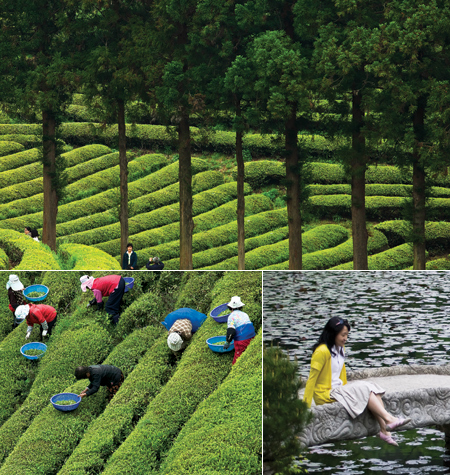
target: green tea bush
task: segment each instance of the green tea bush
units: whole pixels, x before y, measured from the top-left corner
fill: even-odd
[[[35,241],[25,234],[10,230],[0,229],[0,241],[1,245],[11,261],[15,263],[14,270],[31,269],[36,270],[59,269],[59,265],[49,247]]]
[[[431,253],[437,252],[441,253],[450,251],[449,245],[450,241],[450,223],[444,222],[425,222],[425,237],[427,249]],[[412,226],[409,221],[401,220],[395,220],[393,221],[386,221],[379,224],[374,227],[385,234],[388,240],[390,247],[394,247],[409,241],[411,241]]]
[[[193,269],[215,268],[220,269],[223,263],[225,262],[223,269],[238,269],[238,247],[237,242],[193,254]],[[287,238],[289,233],[287,226],[254,237],[245,239],[245,247],[246,257],[249,252],[256,248],[265,247],[283,240]],[[179,262],[179,258],[166,261],[165,266],[169,269],[176,269],[180,267]],[[235,267],[231,267],[231,262],[236,263]],[[246,269],[250,271],[251,268],[246,265]]]
[[[261,425],[262,387],[262,330],[260,330],[249,346],[236,362],[231,371],[216,391],[200,403],[193,415],[184,426],[164,460],[159,473],[166,475],[177,474],[202,475],[206,473],[227,473],[232,466],[235,473],[257,474],[262,472],[261,459],[262,430]],[[229,438],[223,437],[224,434],[234,434]]]
[[[82,275],[75,272],[54,272],[50,271],[44,273],[41,283],[49,288],[49,293],[43,303],[53,307],[57,310],[58,315],[69,308],[70,304],[77,294],[80,288],[80,284],[79,277]]]
[[[164,328],[161,324],[167,314],[174,310],[171,304],[161,297],[160,292],[155,291],[148,292],[136,299],[128,306],[126,310],[121,313],[119,321],[116,328],[116,336],[123,338],[136,328],[142,328],[149,325]]]
[[[281,263],[289,259],[289,251],[288,228],[284,228],[285,239],[273,244],[262,245],[246,253],[245,258],[245,265],[247,270],[256,269],[260,269],[267,266]],[[306,232],[302,236],[302,253],[309,253],[328,248],[334,247],[348,239],[349,233],[347,229],[337,225],[331,225],[316,226],[318,227]],[[221,269],[236,269],[238,264],[236,256],[211,266],[203,267],[203,270]]]
[[[426,270],[450,270],[450,261],[449,257],[445,257],[447,258],[441,258],[432,260],[427,262],[426,265]]]
[[[368,256],[368,266],[369,270],[402,270],[412,265],[414,260],[413,247],[411,243],[406,243],[372,256]],[[353,262],[347,262],[349,263],[329,269],[338,270],[353,270]]]
[[[111,341],[108,333],[99,325],[93,323],[88,327],[70,332],[66,332],[55,341],[50,340],[45,356],[40,360],[40,367],[28,397],[9,419],[0,428],[0,461],[4,460],[15,447],[20,436],[30,425],[34,419],[48,403],[50,397],[58,393],[63,392],[67,385],[74,381],[74,371],[77,366],[99,363],[105,358],[111,348]],[[23,323],[22,336],[27,327]],[[8,465],[6,461],[4,466]]]
[[[129,240],[133,243],[134,249],[138,250],[147,247],[153,247],[168,242],[179,239],[179,222],[175,222],[170,224],[129,236]],[[237,200],[233,200],[223,205],[194,217],[194,234],[220,226],[236,219],[237,205]],[[263,195],[250,195],[245,197],[245,211],[247,216],[259,213],[272,208],[271,200]],[[96,247],[105,251],[114,256],[120,247],[120,240],[116,239],[94,245]]]
[[[3,141],[14,142],[18,143],[22,145],[26,148],[36,147],[42,143],[42,138],[36,135],[14,134],[5,134],[0,136]]]
[[[212,352],[205,343],[206,339],[219,333],[225,333],[226,326],[217,324],[213,319],[208,318],[194,335],[188,347],[184,352],[173,376],[150,403],[145,414],[128,437],[108,460],[103,473],[109,475],[153,473],[158,471],[161,463],[181,427],[191,416],[199,403],[212,393],[230,371],[232,355],[228,353],[220,354]],[[214,285],[211,308],[228,301],[234,295],[239,294],[246,306],[246,311],[259,328],[256,320],[261,321],[261,273],[228,273]]]
[[[0,172],[14,169],[34,162],[39,159],[38,151],[37,147],[29,150],[25,150],[23,145],[12,142],[4,142],[0,141]],[[11,144],[11,149],[9,153],[2,153],[8,149],[3,144]]]
[[[365,184],[365,196],[401,196],[408,197],[412,196],[412,185],[390,184]],[[331,185],[310,185],[308,188],[310,195],[331,195],[338,194],[351,195],[351,184],[333,184]],[[450,197],[450,188],[435,187],[431,187],[430,192],[430,196],[437,197]]]
[[[73,220],[111,209],[111,203],[118,202],[119,193],[120,193],[119,187],[118,186],[90,197],[62,205],[58,207],[57,223],[61,223]],[[145,177],[130,183],[128,187],[129,201],[146,194],[178,181],[178,164],[175,163],[157,171]],[[7,219],[1,222],[2,228],[22,229],[26,226],[30,226],[38,228],[42,225],[43,214],[41,212],[21,217]],[[192,173],[195,174],[208,169],[207,161],[192,158]],[[117,174],[111,173],[109,175],[110,185],[113,185],[117,179]],[[159,163],[166,158],[160,154],[155,159],[155,153],[151,159]],[[79,194],[79,186],[75,186],[73,190]],[[131,170],[134,159],[129,165]],[[67,194],[71,191],[66,190]]]
[[[175,304],[175,308],[181,308],[186,307],[194,309],[207,315],[210,308],[212,297],[212,291],[216,282],[223,276],[223,272],[185,272],[181,282],[181,289]]]
[[[129,233],[131,235],[147,230],[149,230],[179,221],[179,203],[172,203],[172,204],[132,217],[128,219]],[[204,213],[234,199],[237,194],[237,188],[235,183],[226,183],[199,193],[193,196],[192,212],[194,216]],[[120,223],[116,223],[71,235],[67,238],[72,242],[76,242],[90,245],[104,242],[116,238],[120,238]],[[247,195],[251,190],[247,187],[246,191]],[[140,248],[133,242],[133,245],[138,249]]]
[[[9,267],[9,259],[7,255],[4,250],[0,248],[0,270],[7,270]]]
[[[353,243],[351,238],[346,241],[332,248],[306,254],[302,256],[302,270],[316,270],[329,269],[342,263],[346,263],[352,259],[353,255]],[[387,240],[384,234],[379,231],[376,230],[369,236],[367,249],[370,255],[382,251],[388,248]],[[284,270],[289,268],[289,260],[281,263],[264,267],[262,270]]]
[[[173,370],[169,363],[172,353],[166,342],[166,335],[151,343],[147,343],[147,352],[130,374],[126,378],[119,391],[108,405],[102,415],[97,418],[88,429],[78,445],[59,472],[60,475],[80,475],[88,473],[101,473],[108,458],[126,438],[132,430],[136,421],[142,416],[149,402],[161,389],[171,375]],[[128,339],[144,332],[154,332],[156,328],[144,329],[133,332]]]
[[[250,184],[253,189],[257,189],[272,184],[279,184],[286,174],[285,164],[281,162],[270,160],[260,160],[246,163],[244,166],[244,181]],[[233,171],[233,178],[237,181],[237,166]]]
[[[229,244],[237,243],[237,226],[236,221],[234,221],[206,231],[197,233],[193,235],[192,246],[193,253],[197,253]],[[255,237],[286,225],[288,224],[286,208],[266,211],[245,217],[245,234],[247,238]],[[156,246],[142,249],[139,252],[147,256],[158,256],[164,261],[171,259],[175,259],[179,254],[179,241],[176,240]]]
[[[10,141],[0,141],[0,157],[9,156],[18,152],[20,152],[24,150],[24,146],[21,144],[16,142]],[[5,164],[5,159],[0,159],[0,171],[3,167],[4,162]]]
[[[103,269],[114,270],[121,270],[121,264],[114,258],[105,252],[90,246],[79,244],[65,243],[58,246],[58,254],[67,262],[70,269],[77,270],[99,270]]]
[[[88,426],[102,413],[106,404],[105,391],[101,390],[94,396],[83,399],[80,405],[76,410],[69,412],[62,412],[55,409],[46,399],[44,408],[35,418],[28,429],[16,443],[14,450],[6,460],[0,469],[0,475],[31,475],[57,473],[67,458],[78,444]],[[83,388],[83,383],[79,381],[73,385],[64,388],[59,392],[69,392],[79,394]],[[31,452],[33,456],[29,457]]]

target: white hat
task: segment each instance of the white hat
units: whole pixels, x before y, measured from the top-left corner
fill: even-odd
[[[27,303],[26,305],[22,305],[17,307],[15,311],[15,314],[16,320],[20,320],[21,321],[25,319],[28,316],[29,312],[29,306]]]
[[[183,341],[181,337],[178,333],[173,332],[169,334],[167,339],[167,343],[170,349],[174,351],[178,351],[182,348]]]
[[[23,284],[20,281],[18,276],[13,274],[11,274],[10,276],[9,274],[9,279],[6,285],[6,287],[7,291],[10,287],[15,291],[23,290],[24,288]]]
[[[244,303],[242,303],[240,297],[236,296],[233,296],[230,301],[227,305],[231,308],[236,309],[234,308],[239,308],[244,306]]]
[[[90,276],[86,275],[85,275],[81,277],[80,278],[81,286],[81,290],[84,292],[86,292],[86,288],[91,288],[93,284],[94,280],[94,278]]]

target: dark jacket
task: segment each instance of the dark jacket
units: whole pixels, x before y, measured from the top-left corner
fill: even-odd
[[[149,261],[146,265],[147,270],[153,271],[158,270],[163,270],[164,266],[164,263],[160,261],[157,263],[153,263]]]
[[[120,369],[112,365],[94,365],[89,367],[89,371],[90,375],[89,378],[90,382],[86,396],[92,395],[97,392],[100,386],[111,386],[120,382],[121,377],[122,373]]]
[[[130,258],[130,264],[128,264],[128,252],[125,252],[123,256],[122,265],[122,270],[126,270],[130,268],[127,266],[133,267],[133,271],[137,269],[137,256],[136,252],[132,251]]]
[[[16,291],[15,291],[10,287],[8,290],[8,297],[10,306],[15,310],[11,310],[14,311],[16,310],[18,306],[23,305],[26,301],[22,290]]]

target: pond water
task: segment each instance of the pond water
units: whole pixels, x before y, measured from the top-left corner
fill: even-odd
[[[299,374],[305,382],[308,376],[312,345],[316,342],[328,319],[334,316],[346,318],[352,326],[346,348],[346,363],[347,371],[372,367],[402,364],[420,364],[441,365],[450,363],[450,306],[447,299],[450,294],[450,272],[381,271],[365,272],[310,271],[306,272],[265,272],[263,288],[264,306],[264,344],[276,343],[299,362]],[[376,473],[413,474],[450,473],[450,454],[446,451],[443,433],[433,428],[396,432],[399,447],[390,446],[373,437],[324,445],[310,448],[305,453],[307,461],[303,463],[310,473],[321,473],[372,474]]]

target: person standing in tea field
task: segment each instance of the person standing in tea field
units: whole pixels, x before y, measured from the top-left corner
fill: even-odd
[[[127,251],[124,253],[122,263],[122,269],[125,270],[136,270],[138,269],[137,262],[137,255],[135,251],[133,251],[133,246],[130,242],[127,245]]]
[[[247,314],[241,310],[245,305],[238,296],[234,296],[227,305],[229,310],[233,313],[229,314],[227,321],[227,326],[226,343],[222,346],[226,350],[230,345],[232,340],[234,340],[234,344],[235,352],[232,364],[234,365],[237,360],[245,350],[255,336],[255,329]]]
[[[95,278],[91,276],[85,275],[80,278],[81,285],[81,289],[84,293],[88,289],[92,290],[94,294],[94,298],[89,302],[89,306],[95,304],[98,311],[103,310],[103,297],[109,296],[106,305],[105,310],[110,316],[110,321],[115,325],[118,323],[120,315],[120,305],[122,301],[125,290],[125,280],[119,275],[110,275],[99,278]]]
[[[85,379],[89,379],[90,385],[78,395],[82,398],[94,394],[98,391],[100,386],[106,386],[108,393],[108,400],[110,401],[117,392],[124,381],[124,376],[121,370],[115,366],[111,365],[94,365],[90,366],[80,366],[76,368],[75,373],[76,380]]]
[[[29,303],[17,307],[15,314],[16,318],[19,322],[25,319],[27,323],[27,332],[25,338],[29,339],[34,324],[39,324],[41,329],[40,340],[42,341],[43,337],[47,335],[51,335],[52,331],[57,319],[57,313],[55,309],[49,305],[39,304],[38,305]]]
[[[8,292],[9,308],[14,314],[17,308],[25,303],[25,298],[23,293],[24,287],[17,275],[11,274],[7,283],[6,284],[6,288]],[[13,329],[17,327],[19,323],[14,319],[13,325]]]

